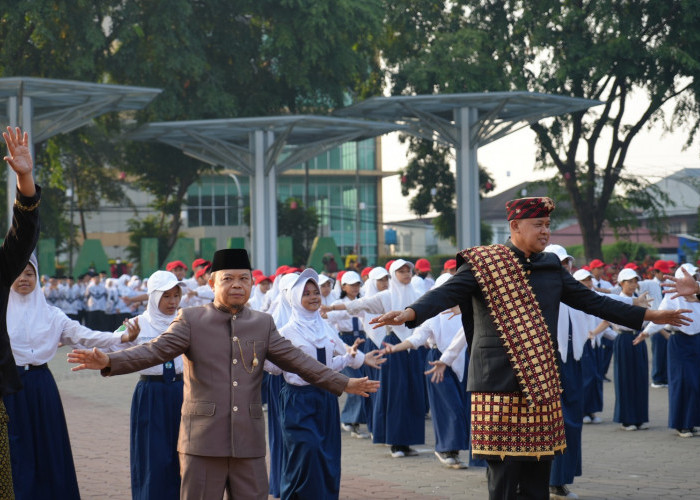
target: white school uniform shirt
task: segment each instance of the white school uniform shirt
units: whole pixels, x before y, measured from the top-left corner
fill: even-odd
[[[201,285],[193,290],[198,294],[192,297],[188,297],[184,294],[181,303],[181,307],[191,307],[205,305],[213,301],[214,299],[214,293],[209,285]],[[185,294],[187,293],[183,291]]]
[[[466,338],[462,325],[462,317],[461,313],[450,318],[451,314],[440,314],[426,321],[414,330],[414,333],[406,339],[415,349],[427,343],[431,346],[435,346],[441,353],[440,360],[452,368],[461,382],[463,380],[467,345]],[[463,340],[456,340],[458,348],[448,351],[456,336],[461,336]]]
[[[37,286],[29,295],[22,295],[12,290],[8,299],[7,318],[6,322],[12,350],[17,365],[40,365],[48,362],[55,356],[59,343],[74,345],[82,345],[89,348],[96,347],[109,347],[121,342],[121,335],[110,332],[93,331],[70,319],[59,308],[49,305],[46,301],[42,290]]]
[[[352,315],[346,310],[341,310],[339,311],[331,311],[327,313],[327,320],[336,331],[341,332],[353,332],[353,324],[352,317],[358,317],[358,330],[364,330],[363,314],[361,313]],[[334,301],[331,305],[338,304],[346,304],[354,302],[347,297]]]
[[[700,334],[700,302],[694,301],[689,301],[683,297],[679,297],[675,299],[671,299],[671,293],[664,296],[658,310],[667,310],[688,309],[692,312],[684,314],[693,320],[689,325],[684,325],[680,327],[673,327],[669,325],[661,325],[650,323],[642,330],[650,335],[658,332],[663,329],[670,329],[683,332],[688,335],[695,335]]]

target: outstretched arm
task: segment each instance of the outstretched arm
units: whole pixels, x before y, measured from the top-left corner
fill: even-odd
[[[21,129],[17,126],[13,131],[12,127],[7,127],[7,131],[3,133],[8,152],[4,159],[17,175],[17,187],[21,194],[27,197],[33,197],[36,192],[34,181],[32,173],[33,169],[33,163],[29,146],[29,140],[27,132],[22,133]]]

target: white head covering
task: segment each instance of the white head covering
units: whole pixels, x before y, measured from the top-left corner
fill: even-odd
[[[172,272],[159,270],[155,272],[149,277],[147,285],[148,301],[147,309],[142,315],[154,329],[159,332],[164,332],[176,317],[177,313],[170,315],[163,314],[158,307],[160,300],[165,292],[176,286],[180,286],[184,291],[187,288],[185,283],[179,280]]]
[[[362,293],[364,297],[370,297],[378,293],[377,285],[377,281],[383,278],[389,274],[387,270],[383,267],[376,267],[371,270],[369,274],[368,279],[363,286]]]
[[[377,281],[388,275],[388,271],[383,267],[375,267],[370,271],[368,279],[363,286],[361,292],[364,297],[370,297],[375,295],[380,292],[377,288]],[[363,319],[364,330],[368,336],[377,347],[381,347],[381,343],[387,332],[386,327],[374,328],[375,325],[368,323],[373,319],[380,315],[374,315],[366,312]]]
[[[566,250],[563,246],[555,244],[549,244],[543,251],[556,254],[562,263],[565,259],[571,259],[572,263],[575,259],[572,256],[568,254]]]
[[[432,288],[436,288],[440,286],[450,279],[453,276],[449,273],[442,273],[437,279],[435,283]]]
[[[320,315],[320,310],[312,311],[307,310],[302,306],[301,302],[306,284],[311,280],[318,288],[318,275],[314,269],[306,269],[298,276],[289,290],[288,295],[292,310],[291,316],[287,324],[286,329],[294,331],[300,336],[318,348],[323,347],[325,342],[337,334],[333,329]]]
[[[396,259],[391,265],[389,270],[390,278],[390,285],[389,289],[391,301],[391,310],[402,310],[417,300],[422,295],[410,284],[404,284],[400,282],[396,276],[396,271],[407,264],[413,270],[413,263],[400,259]],[[391,326],[393,332],[403,341],[411,335],[412,330],[403,325]]]
[[[690,263],[683,263],[675,272],[675,277],[679,279],[686,277],[683,273],[682,269],[684,269],[692,276],[693,276],[698,272],[698,268],[692,264]]]
[[[22,295],[10,288],[6,318],[6,323],[10,340],[28,333],[30,328],[31,335],[40,338],[47,338],[48,333],[55,330],[54,323],[58,318],[59,309],[47,303],[39,282],[38,266],[36,257],[32,253],[29,263],[34,269],[36,275],[37,283],[32,291],[26,295]]]
[[[289,301],[288,290],[296,280],[298,274],[292,273],[278,277],[275,282],[279,281],[278,288],[279,292],[275,300],[271,306],[269,312],[272,316],[278,330],[288,322],[291,316],[292,311],[291,306]]]
[[[320,286],[326,283],[327,282],[331,281],[331,278],[328,276],[324,274],[320,274],[319,277],[318,283],[319,285]]]
[[[341,285],[349,284],[362,283],[362,280],[359,274],[353,271],[349,271],[345,273],[344,273],[341,279]]]
[[[573,275],[574,279],[578,281],[582,281],[590,277],[592,277],[592,275],[589,270],[582,269],[578,269]]]
[[[636,271],[632,269],[627,268],[621,270],[618,275],[618,280],[617,278],[618,283],[629,280],[634,279],[639,279],[639,277]]]

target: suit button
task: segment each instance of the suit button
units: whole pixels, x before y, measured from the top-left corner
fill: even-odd
[[[232,361],[232,364],[236,365],[237,363],[237,359],[234,358]]]
[[[233,387],[237,387],[238,384],[237,381],[235,381],[232,383]]]
[[[231,409],[235,412],[237,412],[238,409],[237,406],[235,406]]]
[[[238,338],[239,337],[236,336],[232,337],[232,341],[235,342],[239,341],[238,340]]]

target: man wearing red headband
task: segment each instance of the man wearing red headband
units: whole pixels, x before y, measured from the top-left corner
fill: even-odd
[[[510,201],[506,204],[511,236],[507,244],[468,248],[457,255],[458,272],[443,285],[430,291],[406,309],[387,313],[372,321],[380,326],[405,325],[412,328],[450,307],[458,305],[463,313],[463,324],[470,350],[467,390],[471,392],[472,434],[472,453],[475,458],[485,458],[488,462],[488,487],[490,499],[549,498],[549,478],[552,458],[566,448],[560,396],[561,390],[556,353],[557,325],[560,302],[615,323],[639,329],[644,320],[680,325],[686,322],[683,311],[652,311],[618,302],[593,292],[575,280],[563,267],[555,254],[543,252],[550,238],[550,215],[555,205],[550,198],[524,198]]]

